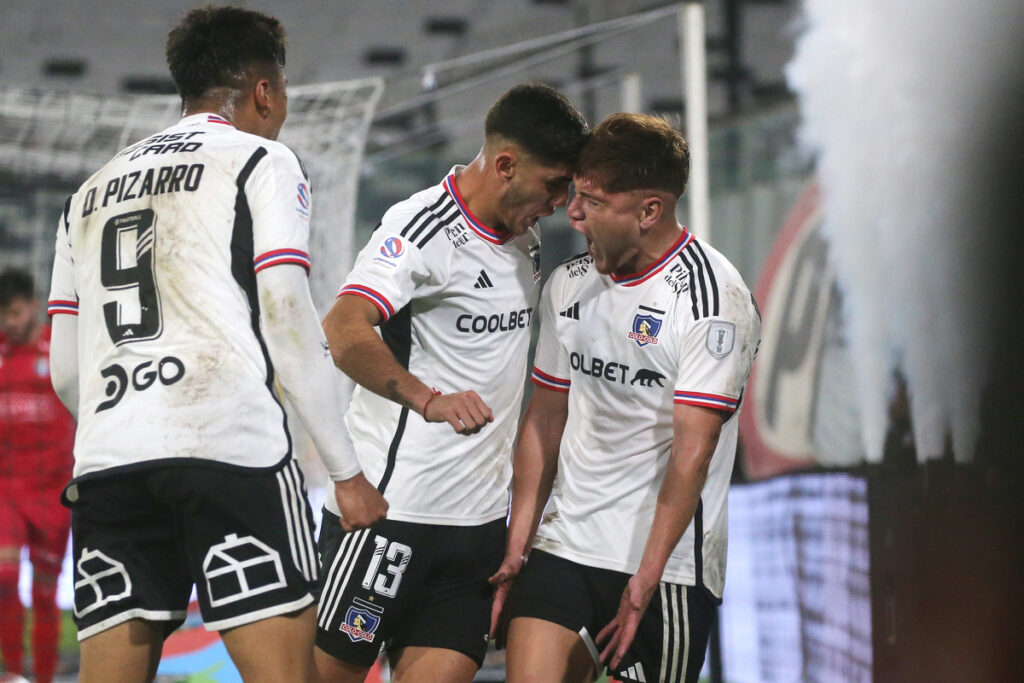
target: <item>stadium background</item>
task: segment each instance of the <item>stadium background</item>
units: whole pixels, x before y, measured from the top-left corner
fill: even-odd
[[[1011,268],[1020,160],[1021,50],[1012,38],[1021,14],[994,1],[973,4],[969,17],[948,1],[706,0],[705,22],[711,241],[734,262],[757,295],[765,316],[765,339],[743,410],[743,444],[730,501],[729,585],[704,675],[724,681],[1012,680],[1009,644],[1021,615],[1019,498],[1021,431],[1015,422],[1020,365],[1012,313],[1020,288]],[[594,123],[613,111],[628,109],[686,119],[676,4],[637,0],[488,0],[331,2],[243,3],[279,16],[288,31],[291,113],[283,136],[310,164],[314,185],[318,305],[325,306],[352,256],[385,208],[476,155],[483,116],[495,96],[521,80],[543,80],[564,90]],[[52,232],[65,196],[116,149],[174,120],[176,104],[161,53],[166,30],[192,2],[4,0],[0,37],[0,266],[31,267],[45,291],[52,255]],[[544,222],[544,272],[580,247],[562,211]],[[182,658],[179,668],[226,681],[227,671]],[[498,663],[481,671],[481,680],[501,680]]]

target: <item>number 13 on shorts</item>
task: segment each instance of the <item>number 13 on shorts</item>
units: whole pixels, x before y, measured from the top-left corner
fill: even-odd
[[[375,547],[362,583],[363,589],[372,589],[378,594],[392,599],[396,595],[404,572],[412,556],[412,550],[408,545],[395,541],[389,543],[388,539],[376,534],[374,538]],[[387,565],[382,573],[378,574],[378,570],[385,555],[392,564]]]

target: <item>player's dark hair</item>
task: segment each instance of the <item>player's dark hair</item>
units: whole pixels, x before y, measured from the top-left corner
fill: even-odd
[[[232,6],[218,7],[207,6],[193,9],[169,33],[166,48],[167,63],[179,93],[184,101],[196,100],[215,87],[238,87],[244,84],[245,73],[253,66],[284,67],[286,50],[284,29],[277,19],[258,12]]]
[[[538,83],[524,83],[514,87],[499,98],[489,110],[485,120],[485,134],[488,138],[499,136],[516,144],[546,165],[575,165],[581,150],[589,134],[589,127],[584,117],[569,101],[565,96],[550,86]]]
[[[617,113],[609,116],[596,127],[581,154],[577,174],[595,184],[606,192],[613,193],[642,189],[651,189],[668,192],[679,198],[685,190],[688,180],[690,160],[688,144],[681,134],[663,119],[653,116],[625,113]]]
[[[24,299],[31,300],[35,298],[34,278],[28,272],[20,269],[13,268],[0,273],[0,306],[6,307],[16,299]]]

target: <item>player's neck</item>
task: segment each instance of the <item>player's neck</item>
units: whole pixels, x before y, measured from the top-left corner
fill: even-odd
[[[644,237],[639,250],[631,263],[627,263],[620,269],[623,274],[642,272],[659,260],[671,249],[683,234],[684,228],[677,222],[673,220],[672,222],[652,227]]]
[[[487,187],[487,177],[481,166],[479,157],[459,171],[453,179],[464,202],[471,213],[488,227],[495,228],[498,218],[496,209],[497,205],[496,193]]]
[[[239,127],[236,121],[240,114],[234,98],[222,96],[204,97],[192,100],[184,101],[182,107],[182,118],[204,113],[216,115]]]

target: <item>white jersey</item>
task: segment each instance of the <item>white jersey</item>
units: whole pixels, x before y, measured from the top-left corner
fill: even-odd
[[[455,182],[458,166],[440,184],[420,192],[390,208],[360,254],[339,295],[360,295],[375,304],[383,318],[379,331],[399,362],[421,381],[444,393],[474,389],[494,413],[494,421],[472,436],[457,435],[448,423],[428,423],[419,415],[360,386],[356,388],[346,420],[363,472],[383,491],[389,503],[388,519],[460,526],[481,524],[506,517],[513,445],[520,413],[532,318],[538,295],[540,242],[535,228],[516,239],[487,227],[468,210]],[[327,498],[328,509],[337,514],[332,498]]]
[[[220,116],[204,113],[186,117],[173,126],[123,150],[81,186],[68,201],[58,231],[49,312],[78,314],[79,421],[75,445],[75,476],[156,461],[211,462],[251,468],[271,468],[292,454],[285,416],[274,390],[274,372],[261,335],[255,272],[284,262],[309,268],[308,243],[310,188],[296,156],[284,145],[239,131]]]
[[[633,574],[638,570],[654,517],[656,502],[673,442],[674,403],[708,407],[735,413],[759,342],[760,322],[754,301],[737,271],[721,254],[684,231],[681,237],[661,258],[641,273],[620,276],[598,274],[589,255],[574,257],[555,270],[546,287],[541,306],[541,329],[532,379],[541,387],[568,392],[568,416],[560,446],[556,481],[533,546],[579,563]],[[733,414],[723,427],[694,518],[668,560],[662,581],[694,586],[699,579],[716,597],[721,597],[725,571],[727,532],[727,493],[736,449],[737,419]]]

